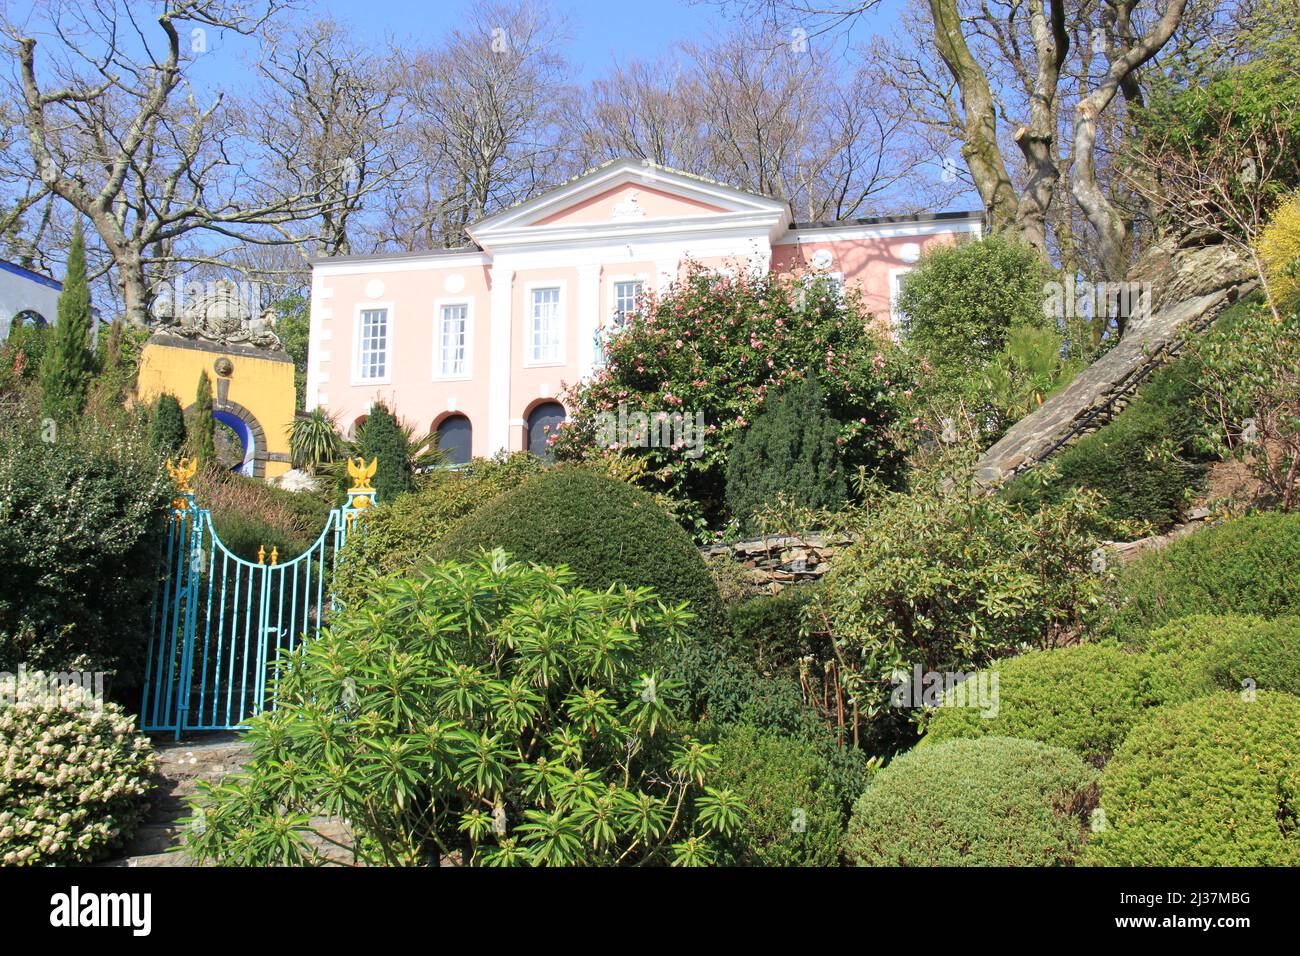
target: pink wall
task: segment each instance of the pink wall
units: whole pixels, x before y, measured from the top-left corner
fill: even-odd
[[[724,212],[722,208],[690,198],[679,196],[643,185],[624,184],[614,187],[588,199],[570,206],[555,214],[538,220],[532,226],[545,226],[561,223],[574,224],[609,222],[609,204],[626,202],[632,193],[636,194],[636,204],[644,213],[646,218],[671,218]]]
[[[333,293],[328,302],[334,315],[321,326],[333,332],[330,339],[319,346],[330,358],[318,364],[329,379],[318,387],[328,398],[327,406],[346,432],[376,399],[385,402],[422,434],[453,408],[471,418],[474,454],[489,454],[487,430],[487,389],[489,358],[490,291],[487,267],[473,263],[460,267],[353,275],[332,275],[322,280]],[[441,304],[464,301],[470,305],[469,379],[435,380],[435,327]],[[391,370],[386,383],[353,381],[358,311],[373,307],[389,307]],[[460,293],[448,292],[447,279],[457,275],[464,284]],[[383,283],[382,293],[372,296],[368,287],[372,279]]]
[[[928,236],[904,236],[878,239],[818,240],[814,231],[803,235],[801,243],[779,244],[773,246],[772,269],[779,272],[813,271],[812,258],[817,251],[827,248],[834,258],[826,271],[842,273],[846,284],[856,285],[862,293],[866,308],[872,312],[880,324],[888,324],[890,312],[890,275],[893,270],[914,268],[915,262],[904,261],[900,253],[905,245],[918,245],[922,252],[931,245],[950,244],[956,239],[954,233],[940,233]]]

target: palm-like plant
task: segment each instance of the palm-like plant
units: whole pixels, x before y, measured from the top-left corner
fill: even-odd
[[[345,451],[345,443],[340,433],[335,418],[323,409],[317,408],[310,412],[298,415],[290,426],[289,437],[292,464],[296,468],[302,468],[313,474],[323,466],[340,459]]]

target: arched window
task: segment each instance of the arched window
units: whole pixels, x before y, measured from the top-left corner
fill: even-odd
[[[358,438],[361,430],[368,419],[368,415],[364,414],[359,416],[353,423],[350,430],[350,437],[354,439]]]
[[[467,464],[472,458],[472,426],[470,420],[462,414],[449,415],[437,426],[438,446],[447,456],[447,462],[452,465]]]
[[[548,461],[553,457],[548,439],[556,434],[560,424],[566,420],[565,410],[560,403],[551,401],[537,405],[527,416],[527,431],[528,449],[533,455]]]

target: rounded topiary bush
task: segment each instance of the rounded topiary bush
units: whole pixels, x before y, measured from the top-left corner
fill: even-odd
[[[733,790],[749,810],[732,847],[730,863],[751,866],[808,866],[837,864],[844,822],[840,799],[830,780],[830,767],[810,742],[737,724],[724,730],[717,741],[718,764],[713,772],[713,786]]]
[[[1149,866],[1300,865],[1300,827],[1296,818],[1300,800],[1300,697],[1262,691],[1250,701],[1235,693],[1222,693],[1155,710],[1131,732],[1102,775],[1098,825],[1087,851],[1087,861],[1098,865]]]
[[[1300,617],[1265,618],[1253,615],[1195,615],[1176,620],[1139,637],[1135,642],[1150,653],[1153,689],[1163,702],[1179,702],[1207,695],[1219,690],[1240,690],[1247,688],[1294,693],[1300,692]]]
[[[1085,644],[1070,648],[1032,652],[1000,662],[992,671],[997,674],[996,710],[951,706],[937,708],[930,713],[925,740],[927,745],[961,737],[1003,736],[1029,739],[1071,750],[1098,767],[1104,764],[1146,710],[1159,702],[1150,685],[1150,664],[1145,656],[1103,645]]]
[[[1070,751],[1032,741],[1003,737],[953,740],[907,752],[876,775],[855,806],[843,846],[850,861],[863,866],[1028,866],[1069,865],[1076,861],[1083,845],[1088,816],[1095,799],[1097,772]]]
[[[141,820],[155,760],[149,740],[136,731],[135,722],[118,705],[99,702],[89,691],[69,683],[51,683],[43,672],[27,672],[0,682],[0,866],[78,864],[99,860],[130,838]]]
[[[1300,589],[1295,586],[1294,569],[1300,565],[1300,514],[1260,513],[1203,530],[1139,558],[1119,573],[1114,605],[1107,619],[1109,630],[1126,641],[1180,617],[1196,614],[1254,614],[1270,617],[1300,613]]]
[[[461,559],[482,549],[502,548],[516,559],[551,566],[568,565],[581,586],[602,591],[613,584],[652,588],[666,604],[687,601],[697,617],[697,632],[717,633],[724,619],[719,592],[706,564],[686,533],[647,492],[588,467],[565,466],[545,471],[486,503],[450,528],[434,548],[437,557]]]

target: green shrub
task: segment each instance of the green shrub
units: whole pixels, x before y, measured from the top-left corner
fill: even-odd
[[[173,457],[179,454],[184,447],[186,438],[185,424],[181,407],[176,397],[168,393],[163,393],[158,396],[153,406],[148,440],[150,448],[162,456]]]
[[[467,469],[453,471],[440,469],[421,476],[416,492],[399,496],[370,514],[360,533],[350,536],[334,580],[336,597],[345,602],[353,599],[369,575],[413,570],[427,561],[431,549],[451,526],[483,504],[545,469],[540,460],[525,451],[497,459],[474,459]]]
[[[149,740],[136,732],[134,718],[126,716],[118,705],[96,700],[92,690],[36,671],[0,677],[0,866],[42,866],[92,863],[127,842],[141,820],[155,760]]]
[[[1269,617],[1300,614],[1300,592],[1295,583],[1295,568],[1300,566],[1300,514],[1259,513],[1202,530],[1139,557],[1120,571],[1103,627],[1126,642],[1178,618],[1196,614],[1253,614]]]
[[[811,744],[739,724],[723,730],[717,742],[718,763],[712,784],[733,791],[749,811],[731,847],[729,863],[748,866],[828,866],[837,863],[844,820],[843,808],[834,789],[829,783],[829,767]]]
[[[19,663],[54,671],[89,669],[115,672],[113,692],[126,692],[141,675],[149,633],[149,613],[159,569],[159,547],[172,488],[157,457],[147,449],[145,424],[124,417],[118,422],[103,424],[89,418],[78,427],[59,427],[54,433],[36,423],[16,419],[0,423],[0,620],[0,670],[15,671]]]
[[[1186,360],[1179,360],[1152,374],[1131,403],[1110,422],[1052,458],[1053,474],[1044,484],[1029,474],[1018,478],[1005,491],[1009,499],[1033,508],[1043,502],[1058,503],[1074,489],[1090,489],[1104,498],[1103,514],[1117,521],[1145,520],[1162,529],[1181,519],[1191,491],[1198,487],[1204,475],[1206,457],[1197,450],[1197,440],[1203,426],[1196,408],[1197,393],[1193,373]]]
[[[1288,694],[1262,692],[1249,703],[1239,694],[1222,693],[1155,710],[1135,728],[1108,765],[1101,779],[1101,822],[1088,847],[1087,859],[1092,864],[1120,866],[1300,866],[1300,835],[1295,816],[1300,797],[1300,699]]]
[[[57,320],[52,340],[44,357],[40,371],[43,414],[60,422],[72,422],[80,415],[85,406],[95,364],[92,348],[92,332],[95,321],[87,278],[83,231],[79,216],[75,223],[68,255],[66,274],[57,302]]]
[[[486,503],[451,528],[431,550],[442,558],[465,558],[482,549],[501,547],[517,559],[550,566],[568,565],[582,586],[602,591],[612,585],[653,588],[659,599],[667,603],[688,602],[697,619],[696,634],[713,636],[721,632],[724,621],[719,594],[706,565],[687,535],[659,506],[648,493],[587,467],[564,466],[541,473]]]
[[[359,430],[356,452],[367,462],[377,460],[377,470],[374,480],[377,501],[384,504],[415,488],[408,438],[393,413],[383,403],[377,402],[372,405],[366,420]]]
[[[1094,766],[1103,766],[1133,726],[1149,708],[1160,702],[1150,689],[1150,664],[1145,656],[1102,645],[1086,644],[1070,648],[1033,652],[999,662],[992,671],[998,674],[996,715],[988,716],[973,707],[941,706],[930,713],[925,742],[940,743],[948,739],[988,736],[1005,736],[1034,740],[1074,751]]]
[[[847,484],[837,443],[840,426],[825,413],[823,392],[814,378],[790,384],[773,397],[739,439],[727,463],[726,501],[731,517],[738,520],[746,532],[759,532],[753,517],[780,498],[797,507],[819,510],[836,510],[847,499]]]
[[[1150,653],[1156,693],[1166,702],[1177,702],[1207,695],[1219,690],[1241,690],[1246,687],[1290,693],[1300,692],[1300,617],[1286,617],[1270,620],[1255,616],[1197,615],[1176,620],[1144,636],[1142,643]]]
[[[202,370],[199,375],[195,400],[187,427],[190,453],[198,462],[201,468],[219,465],[216,446],[217,424],[214,415],[212,385],[206,370]]]
[[[672,682],[638,670],[642,642],[671,645],[681,638],[684,616],[626,588],[599,592],[577,587],[572,573],[511,562],[499,550],[467,564],[445,563],[375,581],[364,602],[335,616],[319,638],[298,647],[278,681],[277,709],[250,721],[251,759],[244,773],[206,790],[198,802],[205,826],[188,830],[188,847],[197,859],[247,865],[318,863],[317,854],[305,840],[311,816],[323,811],[352,821],[360,862],[370,865],[420,865],[459,853],[471,865],[707,864],[743,819],[744,809],[732,791],[712,786],[717,757],[712,747],[682,732],[678,692]]]
[[[906,492],[877,492],[844,520],[855,540],[838,557],[820,585],[817,615],[827,621],[848,674],[847,694],[856,698],[865,716],[890,712],[891,678],[897,672],[967,672],[1028,648],[1054,646],[1064,634],[1075,632],[1101,599],[1105,577],[1092,571],[1092,556],[1106,529],[1094,494],[1077,490],[1059,504],[1025,513],[998,496],[979,494],[956,469],[936,467],[917,474],[914,487]]]
[[[661,295],[647,297],[643,314],[630,316],[623,330],[608,343],[605,366],[570,389],[565,402],[574,412],[559,432],[554,448],[559,460],[588,459],[610,453],[599,439],[610,416],[683,412],[692,424],[699,413],[705,421],[697,456],[672,447],[619,447],[617,454],[642,458],[648,463],[642,485],[671,495],[676,517],[695,534],[721,525],[726,502],[727,464],[737,442],[779,388],[815,372],[823,390],[826,412],[837,425],[837,441],[846,475],[862,467],[890,482],[900,476],[904,460],[892,433],[912,378],[903,353],[874,325],[857,291],[836,292],[823,280],[793,283],[777,275],[725,277],[690,263],[685,276]]]
[[[940,380],[958,379],[980,371],[1005,347],[1008,333],[1014,326],[1044,326],[1047,322],[1043,308],[1044,286],[1049,274],[1030,247],[999,236],[992,236],[962,245],[932,245],[904,281],[896,306],[906,321],[907,350],[930,364]]]
[[[862,866],[1041,866],[1074,864],[1080,853],[1089,812],[1095,797],[1097,773],[1072,752],[1036,742],[1003,737],[986,737],[952,741],[904,753],[876,775],[857,803],[846,833],[844,848],[850,862]]]
[[[805,610],[815,597],[816,584],[787,587],[774,595],[758,595],[727,608],[727,616],[740,653],[763,672],[796,669],[800,657],[808,653],[809,639],[801,635]]]

